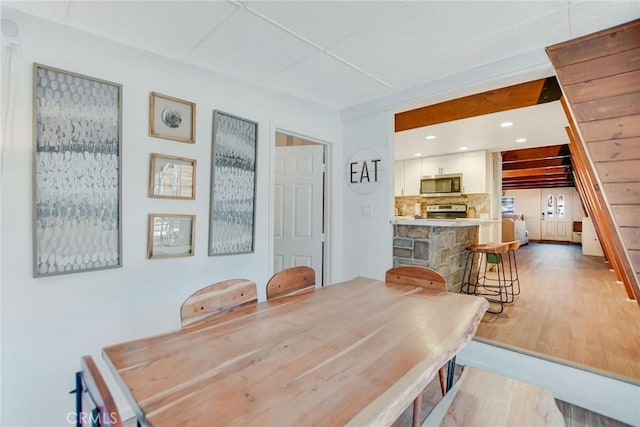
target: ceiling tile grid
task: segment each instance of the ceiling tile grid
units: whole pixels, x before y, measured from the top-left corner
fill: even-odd
[[[162,2],[162,7],[150,9],[149,2],[131,1],[133,2],[73,1],[66,25],[110,39],[168,57],[180,58],[202,39],[209,31],[224,22],[237,8],[231,4],[224,2]]]
[[[372,92],[387,94],[391,94],[392,90],[379,82],[355,70],[325,53],[318,54],[297,63],[291,67],[280,72],[261,82],[266,86],[282,92],[312,100],[318,103],[331,106],[338,106],[345,102],[359,103],[367,99]]]
[[[422,85],[441,78],[529,52],[543,50],[548,45],[632,20],[640,16],[640,2],[620,0],[602,1],[585,0],[511,1],[191,1],[79,1],[3,1],[3,5],[97,35],[233,77],[338,109],[349,107]]]
[[[315,55],[318,49],[291,35],[252,13],[241,8],[219,26],[187,56],[182,58],[187,62],[231,76],[241,80],[253,82],[258,82],[276,73],[305,58]]]

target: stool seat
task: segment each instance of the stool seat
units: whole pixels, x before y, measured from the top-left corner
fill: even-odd
[[[516,250],[520,247],[521,243],[519,240],[516,240],[508,242],[503,242],[508,245],[509,245],[509,250]]]
[[[509,244],[505,243],[487,243],[483,244],[473,244],[465,248],[470,251],[486,253],[498,253],[503,254],[509,252]]]

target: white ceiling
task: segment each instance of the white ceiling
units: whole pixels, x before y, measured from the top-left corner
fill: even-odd
[[[486,64],[534,51],[543,50],[546,46],[636,19],[640,16],[640,1],[543,0],[539,1],[248,1],[1,1],[3,5],[109,39],[337,109],[342,109],[384,97]],[[563,115],[558,102],[507,113],[516,125],[506,130],[494,126],[503,113],[438,125],[429,130],[413,130],[397,134],[396,158],[410,158],[416,151],[428,155],[455,152],[462,144],[471,150],[488,148],[494,151],[560,143],[565,143]],[[433,142],[425,145],[424,134],[428,131],[440,137]],[[515,147],[514,139],[522,136],[529,140]]]
[[[3,5],[100,36],[295,96],[340,109],[389,95],[485,64],[539,49],[555,43],[635,19],[640,15],[640,2],[636,1],[418,1],[3,1]]]

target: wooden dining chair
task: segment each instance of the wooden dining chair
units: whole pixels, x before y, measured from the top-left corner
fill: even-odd
[[[424,288],[447,291],[446,278],[437,271],[427,268],[415,266],[401,266],[388,269],[385,276],[385,282],[418,286]]]
[[[313,290],[315,287],[315,272],[311,267],[303,266],[297,266],[284,269],[279,272],[274,274],[269,280],[266,286],[267,300],[301,293]]]
[[[71,392],[76,394],[76,427],[87,425],[91,426],[96,425],[103,427],[123,427],[124,425],[121,418],[112,396],[100,372],[91,356],[83,356],[81,359],[81,369],[76,374],[76,388]]]
[[[415,266],[401,266],[388,269],[385,275],[385,282],[403,285],[407,285],[443,291],[447,292],[447,286],[446,279],[443,275],[436,271],[428,268]],[[455,367],[455,357],[439,369],[438,374],[442,396],[444,396],[453,383],[453,374]],[[413,426],[417,426],[421,425],[422,393],[420,393],[413,403]]]
[[[257,303],[257,287],[254,281],[243,279],[232,279],[224,281],[218,282],[200,289],[187,298],[181,306],[181,323],[182,327],[188,326],[201,320],[206,317],[214,316],[223,313],[227,313],[248,305]]]

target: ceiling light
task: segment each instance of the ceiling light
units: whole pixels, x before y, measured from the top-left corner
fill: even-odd
[[[464,151],[469,149],[469,147],[464,146],[459,148],[460,151]]]
[[[433,140],[437,138],[435,135],[429,135],[424,138],[427,140]]]
[[[517,143],[522,143],[527,141],[527,139],[525,138],[519,138],[514,141]]]
[[[500,127],[507,128],[505,127],[510,127],[514,124],[511,122],[504,122],[500,124]]]
[[[421,154],[423,153],[418,152],[413,154],[415,155],[414,156],[418,157],[423,155]]]

